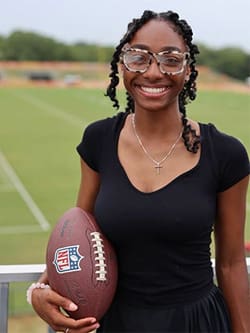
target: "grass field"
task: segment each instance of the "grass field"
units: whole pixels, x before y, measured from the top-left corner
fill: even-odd
[[[0,264],[16,264],[43,263],[47,241],[51,228],[63,212],[75,204],[80,177],[79,158],[75,150],[76,146],[81,139],[83,128],[91,121],[115,114],[108,99],[103,97],[104,91],[97,89],[65,88],[13,88],[1,87],[0,92],[0,247]],[[220,130],[230,133],[240,139],[250,152],[250,94],[216,91],[200,91],[197,100],[188,106],[188,115],[198,121],[215,123]],[[12,312],[19,312],[18,308],[29,310],[25,304],[24,293],[22,284],[20,297],[11,295],[10,300]],[[250,194],[248,199],[246,239],[250,241]]]

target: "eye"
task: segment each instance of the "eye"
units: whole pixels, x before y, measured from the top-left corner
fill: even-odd
[[[148,59],[148,55],[142,52],[138,51],[130,51],[125,54],[125,61],[128,63],[144,64],[147,63]]]
[[[182,63],[183,59],[182,57],[176,55],[172,55],[168,54],[169,55],[162,55],[161,60],[163,64],[170,66],[177,66]]]

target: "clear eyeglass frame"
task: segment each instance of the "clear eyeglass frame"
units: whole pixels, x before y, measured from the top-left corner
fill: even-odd
[[[120,60],[125,66],[128,71],[132,72],[141,73],[145,73],[148,69],[152,63],[152,59],[153,57],[156,61],[158,66],[162,74],[172,75],[176,75],[181,74],[184,70],[184,69],[190,58],[190,53],[188,52],[183,52],[183,53],[176,50],[172,50],[164,51],[157,53],[152,52],[148,50],[138,48],[128,47],[124,47],[121,53]],[[141,69],[131,68],[126,60],[126,55],[128,55],[128,52],[139,52],[150,55],[145,63],[145,68]],[[181,56],[182,58],[182,62],[181,67],[179,70],[175,71],[167,71],[163,69],[162,64],[163,63],[162,56],[167,55],[165,54],[172,55],[170,54]]]

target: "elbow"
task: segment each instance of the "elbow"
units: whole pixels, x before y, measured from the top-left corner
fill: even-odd
[[[225,281],[229,281],[234,282],[232,281],[237,281],[243,276],[247,276],[247,267],[245,258],[240,258],[242,259],[234,260],[229,260],[228,262],[224,263],[225,262],[216,261],[215,266],[216,277],[219,284]]]

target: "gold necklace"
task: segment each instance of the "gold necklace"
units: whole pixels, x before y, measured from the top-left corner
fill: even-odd
[[[182,127],[181,131],[176,140],[170,148],[170,149],[164,157],[159,161],[156,160],[152,157],[144,146],[136,130],[135,119],[135,114],[132,114],[131,120],[134,133],[140,146],[147,157],[154,163],[154,167],[158,176],[160,173],[160,169],[163,168],[162,163],[164,163],[169,156],[171,155],[180,139],[182,135],[183,129]]]

